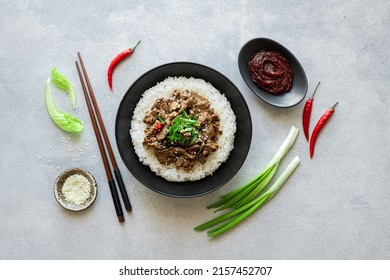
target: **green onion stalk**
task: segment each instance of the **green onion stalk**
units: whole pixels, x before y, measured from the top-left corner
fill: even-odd
[[[299,164],[299,157],[295,157],[270,188],[263,192],[262,192],[274,176],[278,168],[280,163],[294,144],[297,138],[299,130],[296,127],[292,126],[288,135],[283,143],[275,155],[271,160],[259,174],[249,182],[241,187],[226,194],[221,196],[220,200],[215,203],[208,206],[207,209],[216,208],[215,212],[230,208],[233,210],[210,221],[196,227],[195,230],[203,230],[214,226],[226,221],[226,222],[208,231],[208,236],[216,236],[226,231],[245,219],[250,215],[269,201],[275,195]]]

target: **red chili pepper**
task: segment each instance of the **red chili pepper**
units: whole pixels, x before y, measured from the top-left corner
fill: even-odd
[[[108,83],[111,91],[113,91],[112,88],[112,76],[115,68],[118,63],[119,63],[127,57],[133,54],[136,48],[141,41],[140,41],[132,48],[127,49],[118,54],[111,62],[108,68],[107,75],[108,79]]]
[[[306,102],[304,107],[302,120],[303,126],[303,131],[308,142],[309,140],[309,130],[310,120],[313,103],[315,93],[320,84],[320,81],[319,81],[312,95]]]
[[[162,130],[163,126],[162,123],[158,122],[157,122],[155,127],[156,133],[158,133]]]
[[[335,105],[327,109],[327,110],[321,117],[318,121],[312,133],[312,135],[310,139],[310,157],[312,158],[314,154],[314,150],[317,137],[319,133],[323,127],[333,114],[338,103],[338,101]]]

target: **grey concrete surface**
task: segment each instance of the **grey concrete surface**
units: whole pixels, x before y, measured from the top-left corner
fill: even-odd
[[[390,69],[390,5],[388,1],[109,1],[2,1],[0,5],[0,95],[0,148],[0,259],[390,259],[390,147],[389,143]],[[141,74],[161,64],[178,61],[190,61],[207,65],[223,73],[235,83],[247,101],[253,120],[253,138],[249,154],[242,168],[230,182],[214,193],[194,199],[174,199],[152,192],[140,183],[128,172],[114,147],[134,209],[123,225],[117,222],[98,149],[74,64],[78,50],[83,55],[111,141],[115,144],[114,124],[117,109],[126,90]],[[193,231],[193,227],[215,216],[206,206],[228,191],[243,184],[258,173],[271,158],[293,125],[301,129],[302,103],[293,108],[283,110],[269,106],[252,94],[238,73],[237,58],[241,46],[255,37],[268,37],[284,45],[300,60],[307,74],[310,94],[320,79],[321,85],[316,97],[312,118],[312,125],[328,107],[339,101],[336,113],[318,139],[315,159],[309,160],[308,144],[301,133],[294,148],[283,163],[282,169],[295,154],[301,158],[301,165],[273,201],[221,238],[211,239],[203,233]],[[54,199],[53,184],[61,170],[77,165],[92,172],[99,184],[99,193],[95,205],[81,213],[71,213],[61,208]],[[73,112],[66,95],[53,88],[54,99],[61,109],[72,112],[85,121],[85,131],[78,137],[59,130],[48,117],[44,101],[44,86],[53,65],[68,76],[77,91],[78,108]],[[106,81],[106,70],[111,59],[119,52],[134,45],[138,40],[142,40],[134,56],[118,67],[114,75],[114,93],[110,93]]]

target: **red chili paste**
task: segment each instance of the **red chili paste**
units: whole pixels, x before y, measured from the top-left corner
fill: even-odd
[[[292,83],[292,71],[290,66],[286,58],[277,51],[261,51],[254,54],[251,58],[248,64],[249,72],[252,80],[256,85],[265,90],[275,95],[280,95],[286,92],[291,89]]]

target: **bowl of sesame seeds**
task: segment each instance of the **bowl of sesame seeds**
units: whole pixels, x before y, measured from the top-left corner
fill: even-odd
[[[57,178],[55,182],[54,190],[54,194],[57,201],[61,206],[68,210],[73,211],[81,211],[86,209],[93,204],[96,198],[97,194],[97,185],[95,180],[93,176],[87,171],[83,169],[79,168],[69,168],[62,172]]]

